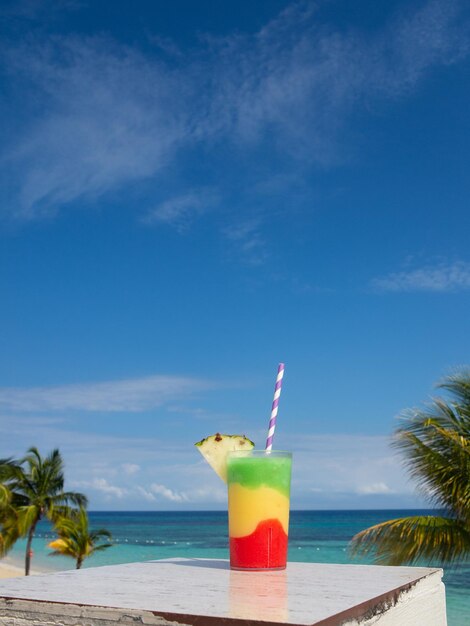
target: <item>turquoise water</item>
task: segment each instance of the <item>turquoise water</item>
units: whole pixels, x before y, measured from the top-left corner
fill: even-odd
[[[91,528],[106,528],[113,533],[114,547],[97,554],[84,563],[84,567],[175,557],[199,557],[228,558],[227,535],[227,512],[90,512]],[[424,512],[422,511],[291,511],[289,546],[289,560],[306,562],[351,563],[347,550],[348,542],[354,534],[367,527],[388,519]],[[470,564],[445,568],[444,581],[446,585],[449,626],[470,626]],[[50,557],[47,544],[54,536],[46,522],[38,526],[33,546],[34,552],[33,567],[52,570],[68,569],[74,567],[73,561],[64,557]],[[7,558],[11,561],[22,562],[25,542],[21,540]]]

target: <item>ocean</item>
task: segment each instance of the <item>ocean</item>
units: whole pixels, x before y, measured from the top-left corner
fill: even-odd
[[[227,514],[223,511],[205,512],[89,512],[91,529],[105,528],[113,534],[114,546],[97,554],[83,563],[85,567],[176,557],[228,558],[227,535]],[[336,563],[365,562],[356,560],[352,561],[348,553],[348,544],[353,535],[363,529],[385,520],[408,515],[433,513],[429,511],[392,510],[362,511],[291,511],[289,546],[289,561]],[[448,617],[448,626],[470,626],[470,563],[444,568]],[[47,543],[55,536],[46,522],[41,522],[38,526],[33,545],[34,553],[32,567],[50,570],[60,570],[74,568],[74,561],[65,557],[50,557]],[[16,564],[22,564],[25,544],[23,540],[18,542],[7,558]]]

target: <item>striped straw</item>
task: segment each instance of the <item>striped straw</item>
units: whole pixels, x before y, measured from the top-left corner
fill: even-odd
[[[271,451],[272,447],[277,415],[278,413],[279,398],[281,393],[282,381],[284,373],[284,363],[279,363],[275,387],[270,420],[269,423],[268,434],[266,442],[266,451]]]

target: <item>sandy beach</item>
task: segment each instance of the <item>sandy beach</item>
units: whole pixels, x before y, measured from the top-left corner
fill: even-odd
[[[16,577],[24,576],[24,568],[18,566],[6,560],[2,560],[0,563],[0,579]],[[44,572],[39,571],[37,570],[31,570],[31,575],[39,574]]]

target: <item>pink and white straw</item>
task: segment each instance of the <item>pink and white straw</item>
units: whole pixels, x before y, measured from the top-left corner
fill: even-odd
[[[278,370],[277,374],[273,400],[271,414],[269,423],[268,434],[266,442],[266,451],[271,451],[272,449],[274,433],[276,425],[276,421],[278,412],[279,399],[281,394],[282,382],[283,377],[285,368],[284,363],[279,363]]]

